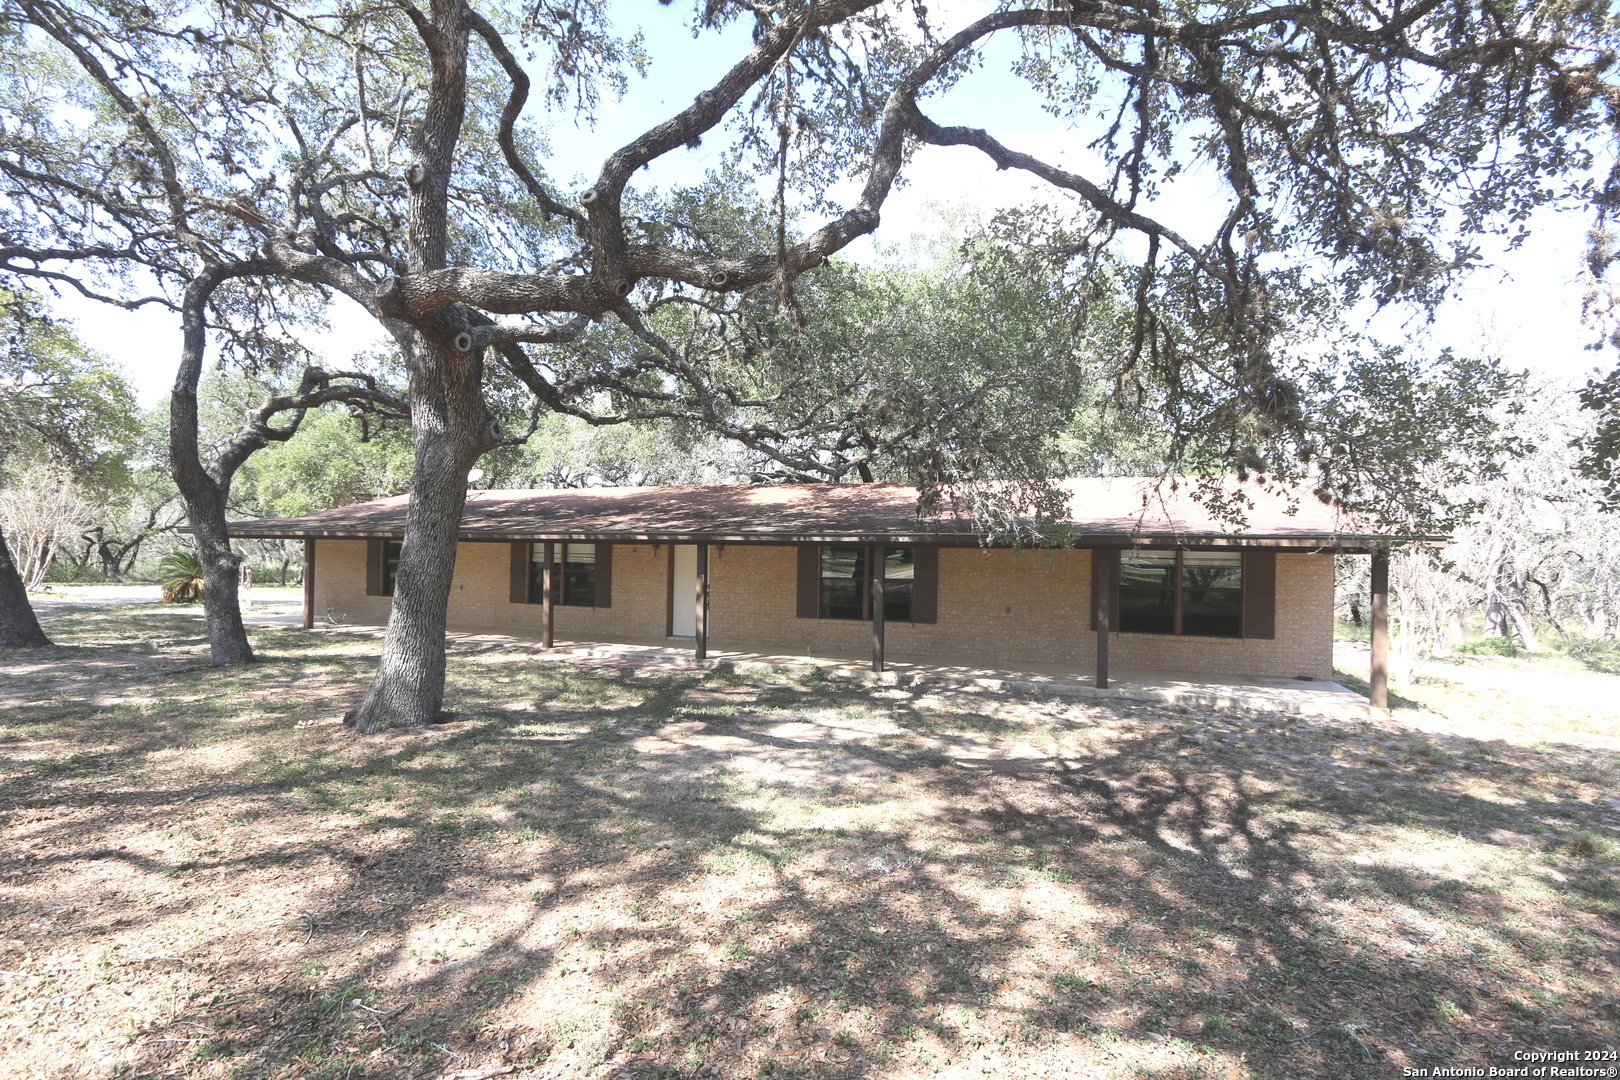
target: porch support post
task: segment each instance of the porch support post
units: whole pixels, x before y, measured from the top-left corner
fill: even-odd
[[[1101,581],[1093,583],[1096,603],[1097,650],[1095,688],[1106,689],[1109,685],[1109,640],[1114,616],[1111,603],[1113,592],[1113,579],[1118,563],[1118,553],[1111,549],[1102,549],[1093,564],[1094,572],[1101,576]]]
[[[316,542],[314,538],[306,538],[304,542],[303,596],[303,629],[308,630],[312,629],[314,624],[314,592],[315,550]]]
[[[879,673],[885,671],[885,600],[883,556],[883,547],[874,545],[870,550],[871,582],[872,671]]]
[[[541,583],[542,593],[542,647],[548,649],[552,648],[554,643],[554,590],[553,569],[555,553],[555,542],[548,541],[543,544],[543,562]]]
[[[1388,708],[1388,610],[1389,556],[1387,551],[1375,551],[1371,557],[1371,604],[1369,699],[1371,706]]]
[[[1109,638],[1110,630],[1110,613],[1106,593],[1098,601],[1096,675],[1095,684],[1098,689],[1108,689]]]
[[[700,543],[695,546],[695,635],[695,659],[706,660],[707,642],[708,576],[708,545]]]

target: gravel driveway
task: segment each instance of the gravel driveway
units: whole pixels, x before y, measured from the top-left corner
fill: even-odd
[[[116,585],[100,586],[52,585],[29,594],[30,603],[37,610],[42,608],[94,604],[155,603],[161,601],[161,588],[156,585]]]

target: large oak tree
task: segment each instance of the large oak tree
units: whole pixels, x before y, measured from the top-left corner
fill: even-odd
[[[194,450],[195,386],[210,339],[250,343],[291,306],[345,297],[378,320],[407,364],[415,458],[405,548],[378,675],[353,721],[363,730],[430,722],[442,707],[445,610],[468,471],[482,453],[524,434],[501,427],[486,395],[516,381],[544,408],[601,423],[648,417],[706,426],[799,474],[840,478],[901,447],[870,438],[872,401],[801,378],[766,339],[741,355],[705,345],[763,293],[784,313],[784,333],[808,318],[794,284],[879,225],[884,205],[922,147],[963,147],[1045,182],[1078,218],[1054,254],[1084,279],[1122,284],[1134,304],[1113,371],[1121,386],[1165,395],[1171,443],[1255,472],[1307,476],[1333,499],[1360,498],[1353,449],[1314,424],[1297,373],[1315,327],[1362,300],[1432,306],[1475,260],[1481,232],[1512,227],[1587,164],[1614,33],[1600,4],[1503,5],[1491,0],[1285,4],[1087,0],[986,5],[943,24],[921,4],[872,0],[708,0],[692,17],[700,33],[744,22],[750,39],[709,88],[598,163],[560,160],[595,177],[580,190],[561,190],[544,167],[541,140],[525,125],[535,73],[548,107],[583,107],[633,56],[596,0],[507,9],[464,2],[102,5],[73,0],[3,0],[9,104],[1,144],[0,268],[129,305],[150,301],[174,306],[186,333],[173,407],[173,464],[205,550],[223,544],[223,504]],[[993,37],[1022,42],[1018,74],[1094,138],[1091,167],[1061,167],[937,112],[938,92],[973,75],[976,56]],[[773,231],[734,230],[633,189],[638,171],[703,140],[723,140],[775,190]],[[995,477],[973,424],[911,425],[888,412],[924,485]],[[1179,229],[1155,212],[1164,178],[1194,167],[1213,178],[1207,215]],[[670,330],[678,307],[705,310],[715,321],[684,337]],[[106,273],[156,283],[151,298],[100,283]],[[846,206],[827,197],[835,181],[853,175],[861,189]]]

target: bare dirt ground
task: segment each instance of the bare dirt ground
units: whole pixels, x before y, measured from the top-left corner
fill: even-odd
[[[1476,708],[1461,690],[1415,684],[1389,723],[1355,723],[834,684],[795,674],[763,682],[708,671],[543,661],[528,647],[456,644],[449,664],[454,723],[416,734],[357,738],[339,724],[373,669],[373,639],[268,627],[254,631],[263,662],[243,671],[211,669],[194,611],[143,605],[63,608],[47,614],[59,648],[0,655],[0,1077],[617,1077],[1122,1077],[1199,1078],[1397,1077],[1410,1067],[1511,1065],[1515,1051],[1607,1052],[1620,1022],[1620,723],[1525,701]],[[1444,716],[1415,703],[1429,691],[1446,696]]]

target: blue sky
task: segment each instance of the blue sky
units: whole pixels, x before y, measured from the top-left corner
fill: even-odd
[[[1498,352],[1511,364],[1543,372],[1559,382],[1578,382],[1603,356],[1582,350],[1587,337],[1580,325],[1579,257],[1588,220],[1581,214],[1544,212],[1532,220],[1533,237],[1517,252],[1486,249],[1491,266],[1474,273],[1431,325],[1403,324],[1398,313],[1381,316],[1372,329],[1381,337],[1419,349]],[[653,59],[648,79],[634,77],[623,100],[606,102],[593,127],[563,122],[551,128],[551,174],[560,181],[576,177],[581,190],[606,154],[689,103],[748,48],[747,29],[736,25],[723,36],[692,40],[685,7],[642,0],[617,5],[621,26],[626,34],[639,25]],[[906,173],[909,183],[889,198],[877,237],[860,240],[841,256],[859,261],[876,259],[878,246],[901,244],[912,234],[940,230],[939,208],[966,205],[986,211],[1033,201],[1059,203],[1066,197],[1021,174],[996,171],[976,150],[927,148],[919,151]],[[1091,159],[1081,136],[1040,110],[1036,95],[1005,71],[1013,52],[1004,47],[993,52],[980,70],[926,108],[941,123],[987,127],[1009,146],[1085,171]],[[76,320],[79,335],[126,367],[144,405],[158,404],[173,379],[178,344],[177,319],[162,312],[125,313],[64,299],[59,312]],[[1150,210],[1198,237],[1215,189],[1209,177],[1193,171],[1171,186]],[[638,182],[663,187],[695,182],[717,161],[712,138],[707,147],[675,151],[638,176]],[[335,363],[375,343],[373,325],[365,316],[340,310],[316,344]],[[834,196],[853,194],[852,185],[834,190]]]

